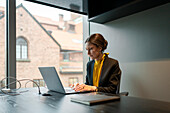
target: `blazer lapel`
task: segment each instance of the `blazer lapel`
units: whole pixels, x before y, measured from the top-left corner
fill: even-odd
[[[108,60],[107,59],[108,56],[105,56],[105,58],[103,64],[101,73],[99,83],[99,87],[101,84],[102,78],[106,76],[106,72],[107,64]]]
[[[91,82],[90,80],[92,86],[93,84],[93,73],[94,63],[94,59],[92,62],[91,68],[91,72],[90,75],[91,73],[90,78]]]

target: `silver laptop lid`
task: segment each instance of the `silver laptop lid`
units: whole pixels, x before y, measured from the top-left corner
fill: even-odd
[[[60,79],[56,70],[55,67],[38,67],[43,78],[46,84],[48,89],[52,91],[60,92],[61,93],[65,93],[65,91]]]

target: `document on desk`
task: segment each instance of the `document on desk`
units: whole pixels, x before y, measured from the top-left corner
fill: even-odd
[[[100,103],[104,103],[109,101],[118,100],[120,99],[120,97],[115,95],[108,95],[101,93],[89,93],[87,94],[83,94],[73,95],[75,96],[71,97],[71,101],[74,102],[75,102],[87,105],[92,105]]]

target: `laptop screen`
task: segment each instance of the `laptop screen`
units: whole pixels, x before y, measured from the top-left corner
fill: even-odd
[[[49,90],[58,92],[65,93],[65,91],[60,79],[56,70],[55,67],[38,67],[43,78],[47,86],[47,87]]]

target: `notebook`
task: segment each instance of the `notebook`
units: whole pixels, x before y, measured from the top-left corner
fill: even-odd
[[[119,96],[115,95],[109,95],[102,93],[96,93],[98,92],[94,93],[95,92],[91,93],[78,95],[76,95],[70,98],[72,99],[69,99],[73,102],[75,102],[87,105],[91,105],[104,103],[116,100],[118,100],[121,98]]]
[[[41,74],[46,84],[48,89],[51,91],[53,91],[65,94],[69,94],[84,93],[88,91],[82,92],[77,92],[71,88],[69,87],[63,87],[63,85],[61,81],[55,68],[56,67],[38,67]]]

